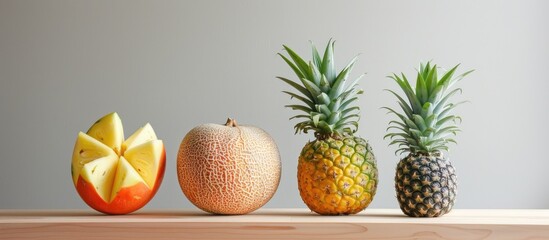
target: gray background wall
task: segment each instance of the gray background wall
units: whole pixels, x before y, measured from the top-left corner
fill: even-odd
[[[332,36],[336,41],[336,65],[340,67],[356,54],[362,52],[353,76],[369,72],[360,85],[366,90],[359,104],[362,109],[359,134],[370,140],[378,159],[380,174],[379,191],[371,206],[375,208],[397,208],[392,181],[398,157],[382,138],[390,117],[380,106],[396,106],[395,99],[381,89],[397,87],[386,75],[400,71],[413,75],[420,61],[433,60],[441,66],[449,67],[462,62],[462,70],[477,69],[459,85],[465,92],[456,99],[472,101],[456,110],[464,118],[462,129],[450,154],[459,174],[458,208],[549,208],[549,191],[547,151],[549,128],[549,81],[547,74],[549,63],[549,1],[543,1],[312,1],[105,1],[1,1],[0,6],[0,208],[87,208],[73,189],[69,171],[72,148],[78,131],[85,131],[98,117],[115,110],[121,115],[127,134],[149,121],[166,144],[168,169],[162,187],[147,208],[192,208],[179,189],[175,171],[177,149],[182,138],[191,128],[201,123],[212,122],[222,123],[230,115],[241,122],[259,126],[270,132],[279,145],[283,164],[282,180],[278,191],[266,207],[305,207],[298,196],[296,176],[297,156],[304,143],[313,135],[294,135],[289,117],[294,113],[282,106],[292,101],[280,91],[289,89],[274,76],[293,76],[290,70],[276,54],[284,43],[308,56],[310,39],[322,47]]]

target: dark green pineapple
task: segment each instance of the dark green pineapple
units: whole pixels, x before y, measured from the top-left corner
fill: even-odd
[[[466,72],[456,77],[454,75],[458,65],[446,72],[439,78],[437,74],[437,66],[429,63],[425,65],[421,64],[417,76],[416,85],[414,89],[404,74],[389,76],[401,87],[406,97],[399,96],[396,92],[389,90],[398,100],[403,112],[398,112],[388,107],[384,107],[399,118],[398,120],[389,122],[388,130],[395,130],[384,136],[392,140],[390,144],[400,146],[396,153],[408,154],[405,158],[401,159],[396,168],[395,185],[398,201],[401,209],[406,215],[414,217],[436,217],[449,213],[454,205],[457,192],[457,179],[454,168],[449,160],[444,157],[442,151],[448,151],[448,143],[457,143],[452,137],[460,130],[456,124],[461,118],[450,113],[459,103],[455,104],[448,101],[454,94],[461,92],[461,88],[451,89],[454,84],[472,71]]]

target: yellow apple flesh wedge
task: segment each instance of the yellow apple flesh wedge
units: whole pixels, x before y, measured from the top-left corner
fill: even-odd
[[[143,179],[140,175],[122,155],[119,160],[114,181],[114,185],[112,187],[112,197],[111,201],[117,196],[121,189],[133,186],[139,183],[144,183]],[[133,196],[139,198],[142,196]]]
[[[117,158],[118,156],[113,150],[104,144],[90,136],[84,133],[79,132],[75,146],[73,151],[72,164],[71,170],[74,183],[76,185],[79,176],[84,165],[87,163],[100,158],[110,156]]]
[[[117,172],[118,158],[116,155],[111,155],[94,160],[85,164],[81,171],[81,175],[83,180],[91,184],[95,187],[95,190],[104,201],[110,202],[111,198],[111,194],[113,185],[113,181]]]
[[[128,149],[127,149],[124,156],[133,167],[140,175],[144,180],[147,185],[152,188],[156,183],[158,171],[161,165],[161,161],[165,160],[164,146],[162,140],[152,140]]]
[[[98,140],[114,150],[117,154],[121,154],[121,146],[124,140],[124,135],[122,123],[120,118],[116,112],[114,112],[104,116],[93,124],[87,132],[87,134]]]
[[[140,128],[127,139],[122,143],[122,152],[125,152],[126,150],[136,146],[152,140],[157,140],[157,137],[152,127],[148,122],[146,125]]]

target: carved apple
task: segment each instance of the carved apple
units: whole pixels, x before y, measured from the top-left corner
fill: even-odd
[[[157,191],[162,181],[165,170],[165,149],[162,140],[158,140],[152,127],[148,123],[125,140],[122,123],[117,113],[110,113],[94,123],[87,133],[79,132],[73,152],[71,172],[74,184],[79,195],[89,206],[98,211],[108,214],[126,214],[139,209],[149,202]]]

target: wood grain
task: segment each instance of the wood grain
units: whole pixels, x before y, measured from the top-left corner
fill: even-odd
[[[110,239],[161,239],[168,238],[191,239],[400,239],[512,239],[516,240],[527,239],[549,239],[549,210],[469,210],[455,209],[451,213],[439,218],[407,218],[398,209],[368,209],[359,214],[350,216],[320,216],[303,209],[262,209],[247,215],[227,216],[206,214],[197,210],[144,210],[133,214],[117,216],[109,216],[86,210],[0,210],[0,239]]]

